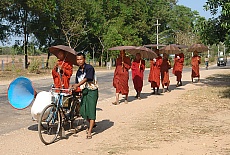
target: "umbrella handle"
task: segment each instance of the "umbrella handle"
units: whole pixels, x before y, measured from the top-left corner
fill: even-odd
[[[124,60],[123,59],[124,59],[122,55],[122,67],[123,69],[124,67]]]
[[[139,69],[141,69],[141,60],[140,58]]]

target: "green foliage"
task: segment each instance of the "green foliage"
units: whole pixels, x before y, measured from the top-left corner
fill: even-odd
[[[37,58],[33,58],[30,63],[29,68],[28,66],[28,70],[30,73],[34,73],[39,74],[40,72],[40,70],[41,60]]]
[[[22,58],[19,58],[18,62],[19,60],[19,63],[21,63],[23,62]]]
[[[2,36],[6,35],[5,30],[11,34],[15,34],[19,36],[26,35],[33,36],[32,43],[28,43],[28,55],[38,55],[42,52],[47,52],[47,48],[53,45],[62,44],[71,46],[77,51],[88,51],[90,57],[100,62],[107,61],[111,58],[116,58],[119,51],[108,51],[108,48],[121,45],[133,45],[156,44],[156,20],[158,19],[160,24],[159,29],[159,43],[165,44],[174,43],[190,45],[196,42],[200,41],[211,44],[227,38],[222,32],[226,32],[215,22],[211,21],[207,21],[199,16],[198,12],[192,10],[188,7],[177,5],[177,0],[109,0],[97,1],[87,0],[33,0],[2,0],[0,3],[0,8],[2,12],[0,20],[0,40],[3,40]],[[14,46],[15,54],[24,54],[22,44],[19,43]],[[207,4],[210,6],[215,4],[216,0],[208,0],[213,3]],[[8,27],[4,27],[3,21],[7,21]],[[227,15],[227,8],[224,14]],[[220,21],[228,19],[222,18]],[[222,39],[215,39],[221,37],[222,35]],[[225,5],[221,1],[221,5]]]
[[[212,41],[216,44],[218,44],[220,42],[225,42],[226,45],[230,46],[230,37],[229,39],[230,31],[230,4],[229,0],[207,0],[206,5],[204,6],[206,10],[208,10],[214,15],[216,15],[220,10],[220,16],[219,16],[216,18],[210,19],[208,25],[207,26],[211,33],[211,38],[215,41]],[[211,31],[214,29],[214,32]]]
[[[47,68],[52,68],[50,69],[54,68],[55,64],[56,66],[57,58],[55,57],[51,57],[49,60],[49,67]]]

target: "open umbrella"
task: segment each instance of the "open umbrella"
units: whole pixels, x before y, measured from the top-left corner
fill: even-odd
[[[157,57],[157,54],[153,51],[150,49],[143,46],[139,46],[134,49],[130,49],[126,50],[127,52],[133,55],[137,55],[135,54],[140,53],[141,57],[143,58],[152,59]]]
[[[181,53],[180,49],[175,45],[171,44],[169,45],[168,45],[164,47],[160,48],[159,52],[162,54],[164,53],[169,54],[177,54]]]
[[[170,45],[175,45],[176,46],[180,49],[188,48],[188,46],[183,44],[172,44]]]
[[[66,58],[65,60],[70,62],[75,65],[77,65],[76,60],[76,56],[77,52],[75,50],[68,46],[62,45],[56,45],[58,46],[53,46],[49,47],[49,52],[53,54],[57,57],[58,57],[59,50],[62,50],[66,52]]]
[[[143,45],[146,47],[155,47],[153,48],[159,47],[163,47],[167,45],[161,44],[149,44],[147,45]]]
[[[208,47],[203,44],[194,44],[188,48],[188,52],[192,52],[196,51],[199,52],[203,52],[208,51]]]
[[[128,53],[135,56],[138,53],[140,53],[143,59],[144,58],[152,59],[157,57],[157,54],[153,51],[150,49],[143,46],[117,46],[115,47],[110,48],[107,50],[124,50]]]
[[[110,48],[107,50],[122,50],[135,49],[137,47],[135,46],[117,46],[115,47]]]

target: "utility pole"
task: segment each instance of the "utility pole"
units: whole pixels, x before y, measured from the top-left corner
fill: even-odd
[[[224,51],[223,55],[225,56],[225,51],[226,51],[225,47],[225,43],[224,45]]]
[[[156,30],[157,42],[157,50],[158,48],[158,41],[159,43],[158,33],[159,29],[158,31],[158,26],[162,25],[158,23],[158,18],[157,20],[157,24],[153,24],[156,25]]]
[[[220,54],[219,51],[219,43],[218,45],[218,58]]]

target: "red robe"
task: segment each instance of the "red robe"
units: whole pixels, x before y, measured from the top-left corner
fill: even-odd
[[[60,79],[60,75],[57,71],[57,67],[55,66],[52,70],[52,74],[54,82],[55,89],[56,88],[62,88],[62,85],[64,89],[68,89],[69,87],[70,78],[71,78],[73,71],[73,65],[69,62],[64,62],[60,60],[58,60],[58,66],[62,68],[60,69],[63,70],[63,73]]]
[[[156,62],[155,62],[152,60],[150,60],[150,71],[148,80],[151,84],[151,88],[153,88],[158,87],[159,89],[160,83],[160,69],[162,62],[162,58],[163,57],[159,56],[156,58]]]
[[[145,75],[143,75],[145,68],[145,60],[141,60],[141,65],[140,63],[140,59],[139,61],[135,59],[132,63],[132,68],[131,66],[132,72],[132,81],[133,79],[134,88],[137,92],[141,92],[142,91],[143,83],[143,76]]]
[[[131,63],[130,58],[125,56],[123,59],[124,63],[122,67],[122,58],[119,56],[116,60],[116,68],[114,72],[113,85],[115,89],[116,87],[116,93],[121,93],[123,95],[128,95],[129,91],[128,81],[129,77],[129,72],[128,72],[131,67]]]
[[[169,86],[170,82],[169,77],[169,70],[171,67],[170,62],[168,62],[168,59],[163,59],[163,61],[161,67],[161,81],[162,85],[167,86]]]
[[[184,60],[184,54],[182,53],[178,54],[175,54],[174,63],[173,70],[173,74],[177,77],[177,81],[181,81],[182,75],[183,66]],[[179,60],[177,57],[178,55],[180,58]]]
[[[201,61],[200,60],[200,56],[193,56],[191,60],[192,68],[192,72],[191,76],[192,78],[196,77],[200,77],[199,70],[199,65]]]

